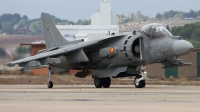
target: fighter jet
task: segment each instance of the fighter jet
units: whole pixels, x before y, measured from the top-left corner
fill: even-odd
[[[163,63],[163,68],[172,67],[187,66],[192,64],[190,63],[186,63],[182,60],[176,57],[187,54],[193,50],[193,45],[189,42],[183,39],[179,36],[173,36],[165,27],[160,24],[155,23],[149,24],[145,26],[140,30],[127,33],[123,33],[108,35],[104,37],[89,41],[85,42],[82,40],[68,41],[62,36],[46,13],[42,13],[41,15],[45,40],[46,49],[40,50],[36,55],[32,56],[4,64],[11,67],[18,64],[22,71],[44,68],[49,68],[48,83],[47,82],[48,88],[53,88],[53,82],[51,78],[52,74],[60,73],[68,71],[69,69],[80,70],[82,71],[74,75],[80,78],[84,78],[91,75],[94,80],[94,84],[96,88],[109,88],[111,83],[111,77],[114,78],[122,77],[135,76],[134,84],[136,88],[144,88],[146,84],[145,81],[147,78],[146,65],[156,63]]]

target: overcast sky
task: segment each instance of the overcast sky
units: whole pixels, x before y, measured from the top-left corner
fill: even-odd
[[[26,15],[31,19],[40,17],[41,12],[46,12],[56,16],[60,18],[65,19],[76,21],[79,19],[90,19],[93,13],[100,10],[100,3],[104,0],[0,0],[0,15],[1,15],[5,13],[18,13],[22,15]],[[107,0],[111,2],[112,11],[118,14],[124,14],[126,15],[131,12],[135,13],[139,10],[144,14],[153,17],[158,13],[162,13],[165,11],[173,10],[182,11],[187,11],[187,12],[191,9],[196,10],[200,10],[200,0]]]

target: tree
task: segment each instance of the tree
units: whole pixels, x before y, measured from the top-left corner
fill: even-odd
[[[169,12],[164,12],[162,16],[166,19],[168,19],[169,18],[168,13]]]
[[[2,30],[2,24],[0,22],[0,30]]]
[[[31,49],[32,49],[30,45],[27,49],[27,52],[30,53],[31,53]]]
[[[17,28],[27,28],[28,26],[28,21],[25,19],[21,19],[17,25]]]
[[[179,32],[178,35],[184,38],[191,38],[191,36],[193,29],[190,27],[186,27],[182,28]]]
[[[147,21],[147,17],[142,17],[142,21],[145,22]]]
[[[10,22],[14,25],[18,23],[18,20],[15,18],[13,18]]]
[[[24,50],[22,46],[19,46],[16,50],[17,54],[18,52],[19,54],[24,52]]]
[[[197,16],[200,16],[200,10],[198,11],[197,12]]]
[[[28,21],[28,17],[25,15],[23,15],[22,19],[24,19]]]
[[[171,33],[176,36],[177,36],[180,31],[182,28],[183,27],[176,27],[176,26],[172,28]]]
[[[21,19],[21,18],[20,14],[16,13],[14,15],[13,13],[13,18],[14,18],[17,20],[17,24]]]
[[[68,25],[73,25],[76,24],[72,21],[68,21]]]
[[[155,18],[161,20],[162,19],[162,15],[159,13],[158,13]]]
[[[4,48],[2,47],[0,47],[0,57],[6,57],[6,52]]]
[[[184,14],[180,12],[180,13],[177,14],[173,17],[179,19],[184,19]]]
[[[0,21],[1,23],[11,21],[13,18],[12,14],[4,14],[0,16]]]
[[[192,39],[200,39],[200,28],[196,28],[192,33]]]
[[[82,23],[82,21],[80,19],[77,21],[77,25],[81,25]]]
[[[189,15],[189,17],[196,18],[197,16],[196,12],[192,10],[190,10]]]
[[[172,18],[179,13],[181,12],[171,10],[167,12],[164,12],[162,16],[166,19]]]
[[[7,22],[3,24],[2,32],[9,34],[13,34],[14,32],[13,26],[11,22]]]
[[[167,24],[166,29],[170,32],[169,24],[168,26]]]
[[[81,20],[79,19],[76,24],[79,25],[87,25],[91,24],[91,20],[87,20],[85,19]]]
[[[126,18],[126,17],[123,13],[122,15],[121,13],[120,18]]]
[[[31,47],[22,46],[18,46],[20,47],[17,47],[16,52],[20,54],[29,53],[30,53]]]
[[[176,14],[180,13],[179,12],[171,10],[168,12],[168,17],[171,18],[169,17],[173,18]]]
[[[117,14],[118,19],[120,19],[120,15]]]
[[[42,25],[41,21],[34,21],[34,22],[30,24],[29,29],[34,33],[42,33]]]

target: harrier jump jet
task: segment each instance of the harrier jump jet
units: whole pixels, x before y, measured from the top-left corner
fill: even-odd
[[[147,76],[145,69],[146,65],[154,63],[162,63],[164,68],[170,67],[174,67],[191,65],[191,63],[186,63],[182,60],[177,58],[179,56],[184,55],[192,51],[194,47],[191,43],[183,39],[179,36],[173,36],[165,27],[160,24],[155,23],[149,24],[145,26],[139,31],[135,31],[128,33],[122,33],[110,35],[97,39],[91,41],[83,42],[84,40],[67,41],[60,33],[55,26],[47,14],[43,13],[41,15],[43,26],[43,30],[45,39],[46,49],[40,50],[36,55],[32,56],[12,62],[6,63],[6,65],[11,67],[17,64],[21,67],[23,67],[19,70],[23,71],[36,69],[43,68],[49,68],[48,88],[53,88],[53,83],[51,78],[51,74],[59,73],[67,71],[69,69],[82,70],[74,76],[81,78],[88,77],[91,73],[94,80],[94,84],[96,88],[109,88],[111,83],[110,77],[115,78],[122,77],[135,76],[134,84],[136,88],[142,88],[146,86],[145,80]]]

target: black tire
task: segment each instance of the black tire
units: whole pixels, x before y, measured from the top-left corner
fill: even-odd
[[[141,83],[143,84],[141,85],[143,89],[146,85],[145,79],[144,81],[143,79]]]
[[[103,87],[105,88],[109,88],[111,83],[111,80],[109,76],[108,78],[104,78],[103,81]]]
[[[53,88],[53,82],[51,81],[49,81],[47,85],[49,89],[50,88]]]
[[[103,79],[101,78],[94,78],[94,84],[96,88],[102,88],[103,84]]]
[[[140,76],[136,76],[134,82],[136,88],[141,88],[145,87],[146,83],[145,84],[145,80],[140,80],[142,81],[137,82],[138,79],[142,77]]]

